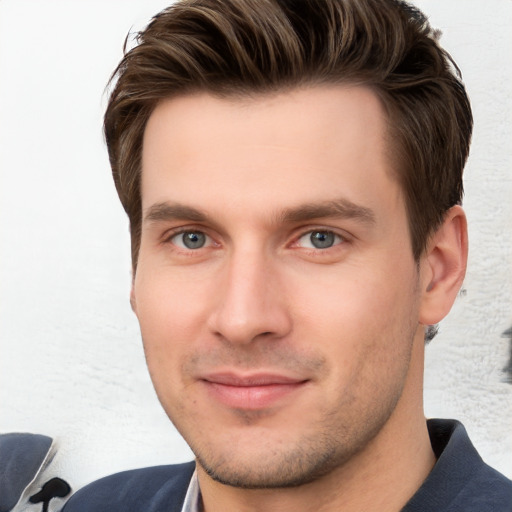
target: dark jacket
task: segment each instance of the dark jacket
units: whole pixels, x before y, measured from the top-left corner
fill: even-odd
[[[433,450],[439,460],[425,482],[402,510],[402,512],[512,512],[512,482],[484,463],[470,441],[462,424],[454,420],[428,420],[428,427]],[[195,466],[193,462],[186,464],[153,467],[119,473],[102,479],[85,487],[70,499],[62,512],[180,512]]]

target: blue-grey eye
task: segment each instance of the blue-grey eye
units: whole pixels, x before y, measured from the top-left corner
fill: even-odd
[[[322,249],[330,247],[334,245],[335,238],[334,233],[325,231],[315,231],[310,234],[310,239],[313,246],[317,248]]]
[[[342,240],[340,236],[331,231],[323,230],[315,230],[306,233],[299,238],[299,245],[306,248],[323,249],[327,249],[335,245],[339,244]]]
[[[207,241],[207,237],[204,233],[197,231],[188,231],[175,235],[172,239],[173,243],[179,247],[186,249],[199,249],[205,246]]]

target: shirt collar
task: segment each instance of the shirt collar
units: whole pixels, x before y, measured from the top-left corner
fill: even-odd
[[[195,470],[191,478],[185,498],[181,512],[201,512],[202,507],[201,504],[202,503],[200,490],[197,475],[197,471]]]

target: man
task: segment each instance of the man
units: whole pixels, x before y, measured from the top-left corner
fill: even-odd
[[[162,406],[196,455],[196,463],[124,472],[90,485],[69,501],[65,512],[92,510],[186,511],[397,511],[512,510],[512,483],[482,462],[460,424],[454,421],[425,420],[422,403],[424,345],[435,333],[435,325],[449,312],[464,278],[467,256],[466,218],[461,208],[462,170],[467,156],[472,126],[470,106],[455,66],[441,47],[423,15],[407,4],[391,0],[202,0],[178,3],[155,17],[119,66],[105,118],[105,132],[117,191],[130,219],[133,267],[132,307],[139,320],[149,370]]]

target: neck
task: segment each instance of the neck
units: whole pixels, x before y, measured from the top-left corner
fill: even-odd
[[[336,511],[353,512],[363,510],[370,512],[398,512],[416,492],[428,475],[436,461],[432,451],[423,410],[422,393],[424,344],[419,333],[415,342],[409,372],[403,393],[392,415],[378,434],[365,448],[342,466],[314,482],[297,487],[277,489],[241,489],[224,485],[212,480],[198,464],[198,474],[205,512],[257,512],[270,510],[282,512],[325,512]]]

